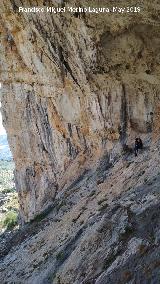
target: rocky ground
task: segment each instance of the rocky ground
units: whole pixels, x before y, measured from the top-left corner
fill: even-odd
[[[159,186],[160,182],[159,155],[160,146],[158,142],[151,145],[149,138],[145,145],[144,150],[135,158],[133,153],[127,153],[115,158],[109,166],[105,154],[99,163],[91,170],[86,169],[82,175],[69,186],[67,191],[61,192],[48,212],[39,216],[31,223],[13,233],[6,233],[1,236],[1,254],[0,283],[29,283],[39,284],[43,283],[66,284],[79,283],[88,284],[126,283],[147,284],[145,283],[160,283],[160,221],[159,217],[160,211],[160,197]]]

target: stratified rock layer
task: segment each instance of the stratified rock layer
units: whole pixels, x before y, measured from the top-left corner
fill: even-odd
[[[160,181],[160,122],[160,105],[159,52],[160,37],[159,6],[158,1],[118,1],[118,6],[141,6],[141,12],[134,14],[82,14],[18,13],[16,9],[23,4],[19,0],[2,1],[2,18],[1,23],[2,45],[2,65],[1,80],[3,87],[2,102],[3,118],[9,141],[16,165],[15,176],[19,198],[21,219],[22,223],[34,220],[11,233],[6,232],[0,238],[1,261],[0,266],[0,283],[49,284],[122,284],[126,283],[145,284],[160,284],[160,217],[159,187]],[[81,0],[80,4],[76,1],[76,6],[107,6],[113,6],[113,1],[87,1]],[[75,5],[74,1],[60,1],[36,1],[39,6],[62,6]],[[133,149],[134,137],[140,135],[145,146],[135,159]],[[27,7],[35,5],[35,1],[24,0],[23,5]]]
[[[152,132],[155,109],[159,96],[159,52],[160,36],[159,13],[154,9],[155,0],[148,6],[148,1],[144,1],[140,13],[126,14],[71,14],[66,12],[62,14],[46,13],[18,13],[18,6],[22,6],[21,1],[14,1],[2,1],[2,19],[1,23],[2,43],[2,68],[1,79],[3,86],[2,104],[4,124],[7,131],[10,145],[16,165],[15,176],[17,189],[19,196],[21,220],[27,222],[52,204],[57,194],[75,180],[84,170],[88,159],[87,169],[91,168],[93,163],[103,155],[104,151],[111,157],[116,156],[124,144],[128,144],[135,135]],[[74,1],[45,1],[45,5],[57,7],[58,5],[75,6]],[[81,1],[81,6],[99,6],[99,1]],[[119,5],[126,6],[139,5],[139,1],[119,1]],[[36,2],[27,0],[22,2],[24,7],[34,6]],[[112,1],[108,1],[107,6],[114,6]],[[39,6],[43,6],[43,1],[38,1]],[[106,6],[103,0],[102,6]]]

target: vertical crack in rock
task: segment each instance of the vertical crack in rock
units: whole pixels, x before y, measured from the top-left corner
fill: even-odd
[[[67,72],[68,72],[75,83],[80,89],[80,86],[77,80],[73,74],[72,70],[69,65],[69,64],[65,59],[63,54],[63,50],[61,46],[59,46],[58,49],[60,62],[61,70],[61,74],[63,82],[64,84],[64,79],[66,74],[67,76]]]
[[[128,119],[127,110],[127,104],[126,91],[125,84],[122,84],[122,89],[121,106],[121,122],[120,137],[120,141],[123,147],[126,143],[127,135],[127,117]]]

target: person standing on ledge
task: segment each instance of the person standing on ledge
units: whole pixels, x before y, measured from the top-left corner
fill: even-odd
[[[143,144],[141,138],[136,138],[135,141],[135,156],[139,155],[138,154],[138,150],[140,149],[143,149]]]

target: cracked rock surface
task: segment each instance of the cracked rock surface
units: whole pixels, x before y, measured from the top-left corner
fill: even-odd
[[[143,0],[141,13],[133,14],[84,14],[80,15],[67,13],[60,14],[46,13],[19,13],[16,7],[23,5],[20,0],[2,0],[1,7],[2,11],[0,23],[1,39],[1,69],[0,80],[2,84],[2,112],[4,124],[15,163],[15,180],[19,198],[21,228],[12,232],[5,232],[0,238],[1,261],[0,266],[0,283],[53,284],[117,284],[121,283],[156,284],[160,282],[160,212],[159,193],[160,175],[159,158],[160,142],[159,138],[160,124],[160,67],[159,63],[160,27],[159,6],[158,1],[154,0],[149,4],[147,0]],[[37,0],[39,6],[47,5],[55,7],[67,5],[74,6],[78,3],[72,0],[64,1],[47,1]],[[133,151],[134,136],[140,136],[144,143],[144,148],[135,159]],[[99,6],[99,0],[88,1],[80,0],[82,6]],[[139,5],[139,1],[129,1],[119,0],[119,5],[132,6]],[[24,7],[35,6],[35,1],[23,0]],[[114,6],[111,1],[101,1],[103,6]]]
[[[92,171],[88,171],[71,186],[67,191],[65,190],[56,198],[53,208],[47,215],[42,215],[29,224],[14,232],[2,235],[0,239],[1,250],[0,279],[0,283],[53,283],[57,284],[84,283],[94,283],[98,284],[109,283],[159,283],[160,279],[160,263],[159,259],[160,251],[160,240],[159,236],[160,228],[160,217],[159,186],[160,182],[159,163],[159,157],[151,146],[150,150],[144,150],[135,161],[133,153],[121,158],[108,169],[101,171],[102,160]],[[159,143],[155,145],[159,152]]]
[[[1,37],[2,47],[1,63],[2,102],[3,119],[16,166],[15,177],[20,204],[20,214],[22,223],[32,220],[35,216],[51,206],[56,196],[68,182],[72,183],[85,169],[86,159],[90,160],[88,167],[92,168],[92,159],[99,160],[107,152],[109,157],[118,154],[123,144],[131,144],[135,136],[152,132],[153,128],[153,122],[159,112],[159,75],[160,71],[159,62],[160,27],[157,0],[149,4],[145,0],[142,6],[141,13],[122,14],[104,13],[96,14],[82,13],[79,18],[73,13],[19,13],[17,7],[22,6],[21,0],[8,1],[2,1]],[[46,1],[46,6],[75,6],[75,1],[60,1]],[[81,0],[81,6],[100,6],[99,1],[89,1]],[[119,6],[139,5],[139,1],[119,1]],[[36,2],[24,0],[22,5],[26,7],[34,6]],[[44,1],[38,0],[38,5],[43,7]],[[113,1],[108,1],[107,6],[113,6]],[[106,2],[102,1],[101,5],[106,6]]]

